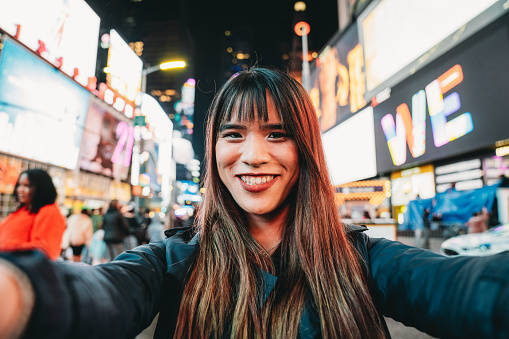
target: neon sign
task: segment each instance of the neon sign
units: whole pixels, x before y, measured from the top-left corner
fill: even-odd
[[[113,163],[122,163],[124,167],[129,167],[131,158],[132,150],[134,142],[134,128],[123,121],[118,123],[116,130],[116,134],[118,138],[118,142],[116,146],[111,159]],[[122,153],[125,146],[125,153],[122,160]]]
[[[461,103],[458,92],[454,92],[444,97],[442,96],[463,81],[463,72],[461,66],[457,64],[426,86],[424,90],[419,91],[412,96],[412,114],[405,102],[396,108],[396,122],[391,114],[387,114],[382,118],[381,123],[394,165],[398,166],[406,163],[406,148],[407,144],[413,159],[422,156],[426,150],[426,105],[427,103],[435,147],[440,147],[471,132],[474,128],[470,112],[466,112],[447,122],[447,117],[460,109]]]
[[[129,118],[134,118],[135,103],[122,96],[107,85],[103,83],[100,83],[99,88],[99,94],[98,96],[110,105],[120,112],[124,113],[125,116]]]

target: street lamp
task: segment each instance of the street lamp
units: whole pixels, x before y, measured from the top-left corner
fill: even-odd
[[[165,70],[179,68],[184,68],[187,64],[183,61],[169,61],[171,62],[166,62],[159,65],[152,66],[147,68],[143,69],[142,74],[141,92],[146,93],[147,75],[160,70]]]
[[[297,35],[302,37],[302,57],[303,61],[302,68],[302,81],[304,88],[308,91],[310,90],[309,81],[310,73],[308,57],[308,39],[307,37],[310,31],[310,26],[307,22],[301,21],[294,26],[294,30]]]

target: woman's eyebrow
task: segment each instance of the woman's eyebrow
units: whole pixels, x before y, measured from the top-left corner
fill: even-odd
[[[283,124],[265,124],[260,126],[260,127],[266,129],[281,130],[285,130],[285,128]]]
[[[219,132],[221,132],[225,130],[232,129],[239,129],[244,130],[248,128],[244,125],[237,124],[231,123],[227,123],[219,127]]]

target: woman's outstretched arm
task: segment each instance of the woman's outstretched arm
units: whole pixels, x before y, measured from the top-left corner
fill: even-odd
[[[122,254],[116,261],[98,266],[61,262],[51,262],[39,251],[27,251],[7,253],[0,253],[0,283],[5,289],[0,292],[0,298],[9,298],[9,303],[0,301],[0,334],[9,329],[12,333],[24,332],[24,336],[31,338],[125,338],[134,337],[150,324],[159,307],[158,302],[166,268],[165,248],[163,242],[138,247],[134,250]],[[20,316],[26,315],[27,325],[20,324]]]
[[[425,250],[415,248],[384,239],[370,239],[369,253],[370,265],[375,284],[375,298],[380,305],[384,315],[437,337],[446,338],[509,338],[509,252],[483,257],[447,257]]]

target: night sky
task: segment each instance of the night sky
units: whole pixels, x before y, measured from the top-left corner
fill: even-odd
[[[128,42],[140,40],[138,34],[147,33],[142,31],[144,24],[151,21],[172,20],[180,20],[188,29],[195,44],[195,54],[193,58],[192,75],[198,82],[195,106],[195,130],[193,144],[199,160],[203,155],[203,123],[206,112],[212,100],[214,93],[224,80],[223,65],[221,61],[221,49],[224,32],[229,29],[244,28],[250,32],[253,39],[251,45],[255,56],[252,61],[261,66],[272,66],[282,69],[288,68],[288,61],[281,60],[281,45],[285,43],[290,50],[294,35],[293,28],[295,21],[293,6],[295,0],[274,0],[238,1],[226,0],[215,1],[191,0],[85,0],[101,19],[101,34],[115,28]],[[307,0],[306,20],[311,26],[309,37],[309,49],[319,51],[338,29],[337,0]]]

